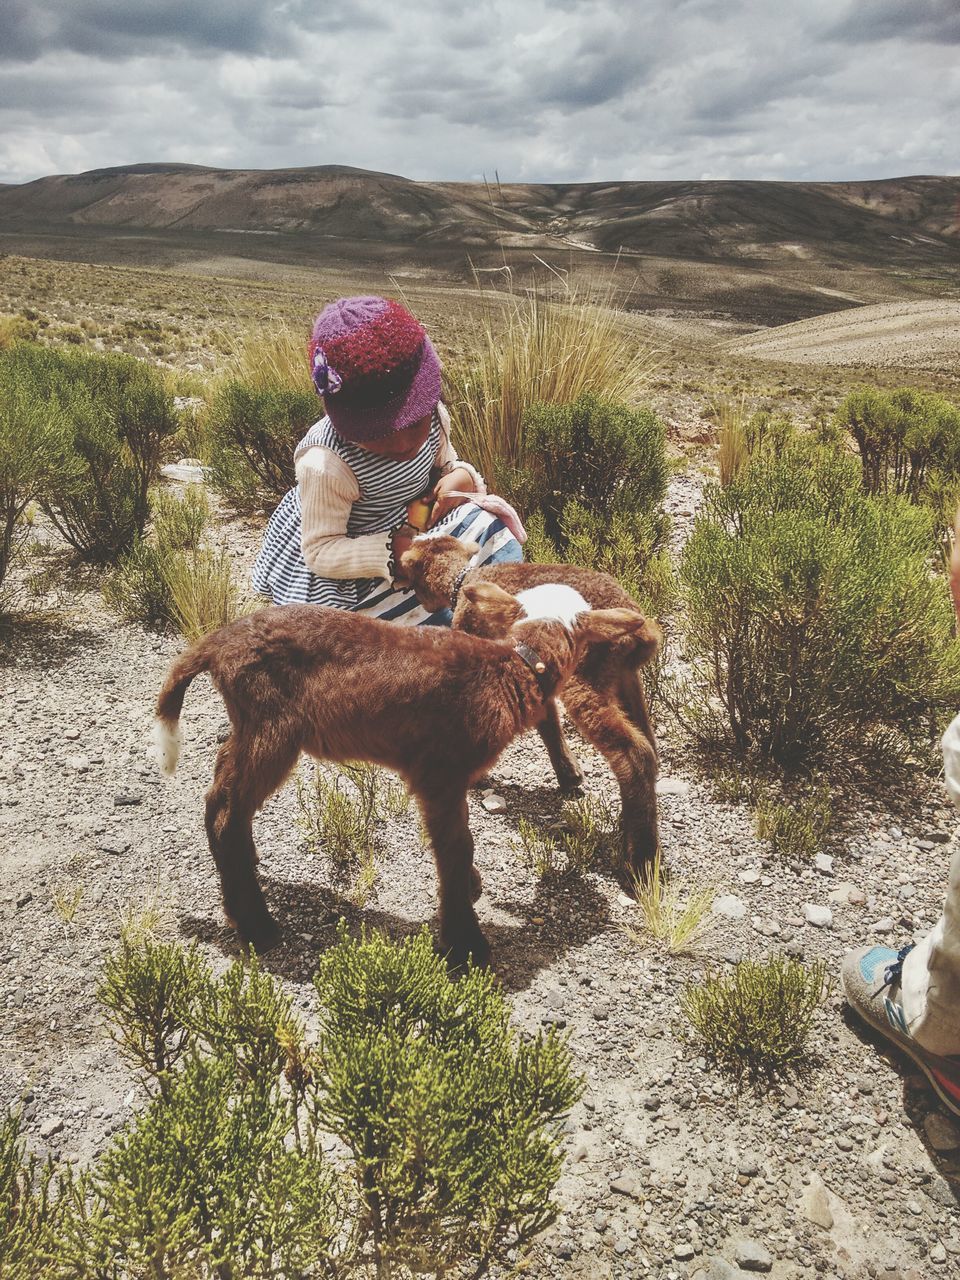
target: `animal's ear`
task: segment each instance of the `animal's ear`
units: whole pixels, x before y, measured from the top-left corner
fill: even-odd
[[[641,664],[650,661],[658,649],[662,636],[658,626],[638,611],[626,608],[590,610],[578,614],[574,633],[589,644],[606,644],[625,654],[629,653]]]
[[[513,624],[525,614],[517,599],[491,582],[465,583],[462,589],[461,596],[474,620],[482,624],[483,635],[505,636]]]

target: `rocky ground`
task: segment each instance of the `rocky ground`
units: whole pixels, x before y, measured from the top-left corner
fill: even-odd
[[[675,873],[708,880],[717,893],[709,929],[692,955],[673,957],[626,934],[638,913],[613,878],[597,874],[541,884],[519,860],[515,830],[520,816],[549,821],[559,806],[545,754],[534,735],[514,744],[493,772],[490,785],[507,801],[504,813],[488,813],[475,795],[471,808],[485,890],[477,908],[495,947],[495,964],[524,1029],[553,1023],[566,1029],[587,1090],[568,1121],[558,1223],[537,1243],[531,1277],[724,1277],[757,1270],[778,1278],[960,1276],[960,1127],[945,1115],[910,1065],[845,1017],[836,977],[843,952],[876,938],[900,945],[939,914],[955,818],[937,781],[907,803],[898,792],[854,800],[839,844],[811,865],[796,869],[774,860],[754,836],[748,809],[717,802],[676,725],[663,721],[660,796],[664,849]],[[221,915],[215,874],[202,831],[202,802],[224,713],[218,699],[203,680],[187,694],[184,755],[176,778],[162,781],[145,751],[154,694],[181,642],[116,622],[95,592],[77,587],[59,624],[14,630],[0,656],[0,836],[5,874],[0,892],[0,1004],[4,1005],[0,1103],[25,1099],[30,1146],[81,1163],[101,1149],[140,1101],[139,1088],[119,1059],[94,1000],[103,958],[116,943],[123,912],[151,907],[165,936],[198,941],[217,966],[239,954]],[[806,1077],[765,1094],[736,1090],[685,1037],[677,1003],[683,984],[710,969],[779,951],[827,961],[834,981],[813,1033],[813,1061]],[[431,918],[435,906],[433,870],[412,812],[388,825],[374,897],[358,911],[333,886],[322,859],[306,855],[296,828],[296,795],[290,784],[264,808],[257,829],[266,893],[286,930],[286,944],[266,960],[308,1018],[314,993],[309,978],[341,915],[402,935]],[[700,482],[680,473],[669,498],[679,539],[692,518]],[[616,793],[602,759],[580,744],[590,790],[612,799]],[[238,571],[248,571],[254,534],[233,531]]]

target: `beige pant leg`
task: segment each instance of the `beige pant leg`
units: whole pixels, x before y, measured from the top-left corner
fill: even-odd
[[[910,953],[903,964],[901,993],[905,1018],[911,1034],[922,1047],[937,1055],[960,1055],[960,847],[951,859],[946,899],[941,919],[934,928]]]

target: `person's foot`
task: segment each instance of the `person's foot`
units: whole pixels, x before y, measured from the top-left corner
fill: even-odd
[[[898,952],[888,947],[877,945],[848,953],[842,963],[842,985],[849,1004],[861,1018],[911,1057],[924,1073],[941,1102],[955,1115],[960,1116],[960,1058],[936,1056],[925,1050],[910,1034],[902,1006],[900,976],[903,960],[911,948],[907,946]]]

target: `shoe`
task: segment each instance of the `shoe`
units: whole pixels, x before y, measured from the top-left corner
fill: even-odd
[[[913,947],[908,946],[898,952],[889,947],[873,946],[848,953],[842,964],[842,985],[849,1004],[863,1020],[908,1054],[925,1075],[941,1102],[954,1115],[960,1117],[960,1057],[941,1057],[924,1050],[909,1033],[901,999],[900,975],[904,958]]]

